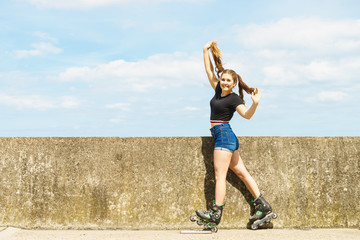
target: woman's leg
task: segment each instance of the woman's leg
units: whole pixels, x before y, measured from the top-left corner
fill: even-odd
[[[235,151],[233,155],[232,156],[230,164],[230,169],[243,181],[247,188],[255,199],[259,197],[260,196],[260,192],[258,187],[255,181],[249,173],[246,168],[240,156],[238,151]]]
[[[216,180],[215,187],[215,204],[219,206],[223,204],[224,204],[225,197],[226,193],[226,178],[229,167],[232,157],[233,153],[229,152],[230,151],[218,150],[214,150],[214,158],[215,180]]]

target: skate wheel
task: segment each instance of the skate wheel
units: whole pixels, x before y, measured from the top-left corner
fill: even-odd
[[[199,226],[202,226],[204,224],[202,222],[198,220],[199,221],[196,221]]]
[[[218,230],[218,228],[216,227],[212,228],[211,227],[211,232],[212,232],[216,233]]]
[[[191,215],[190,217],[190,221],[193,222],[197,221],[196,220],[196,216],[195,215]]]
[[[275,213],[273,213],[272,216],[273,219],[275,219],[279,216]]]
[[[253,224],[251,226],[252,231],[253,230],[257,230],[258,228],[258,226]]]

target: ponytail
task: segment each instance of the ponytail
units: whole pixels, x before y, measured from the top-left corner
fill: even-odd
[[[244,82],[239,74],[237,74],[239,90],[239,94],[240,98],[244,101],[245,104],[243,90],[247,93],[250,94],[254,92],[256,90],[253,88],[251,88]]]
[[[210,47],[213,57],[215,65],[215,70],[217,74],[218,78],[220,78],[220,72],[221,74],[224,70],[222,63],[221,57],[222,58],[220,49],[218,47],[216,42],[213,42]]]

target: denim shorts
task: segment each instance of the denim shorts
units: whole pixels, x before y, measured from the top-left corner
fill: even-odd
[[[212,136],[215,142],[215,145],[214,150],[224,150],[226,151],[233,152],[239,148],[239,143],[238,139],[232,130],[229,124],[222,124],[214,126],[210,129]]]

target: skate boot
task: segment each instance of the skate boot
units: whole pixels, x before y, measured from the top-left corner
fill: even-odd
[[[255,207],[255,210],[253,214],[250,218],[250,222],[254,222],[255,221],[263,218],[268,214],[272,212],[272,209],[269,203],[265,200],[261,194],[260,195],[257,199],[253,200],[252,201]]]
[[[257,199],[253,200],[253,201],[255,208],[254,214],[251,216],[249,220],[252,224],[251,223],[251,228],[255,230],[256,228],[257,230],[258,226],[262,226],[265,222],[268,223],[270,222],[271,218],[277,218],[277,214],[272,212],[273,211],[269,203],[264,199],[262,195],[260,195]]]
[[[196,212],[197,216],[204,220],[208,222],[212,222],[216,224],[217,225],[219,224],[222,216],[223,207],[225,206],[224,204],[219,206],[217,205],[215,205],[215,201],[214,201],[211,207],[208,211],[204,211],[196,210]]]
[[[217,226],[220,222],[222,216],[222,212],[225,205],[224,204],[219,206],[215,204],[215,200],[209,210],[205,211],[196,210],[196,215],[192,215],[190,218],[191,221],[197,221],[198,225],[202,225],[204,226],[204,230],[210,230],[213,232],[217,232]]]

